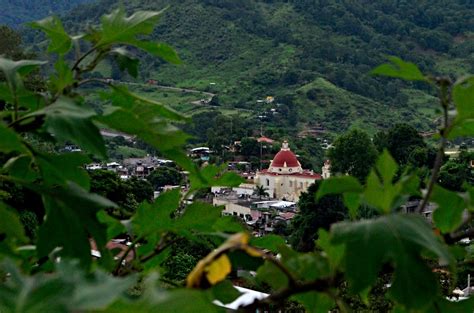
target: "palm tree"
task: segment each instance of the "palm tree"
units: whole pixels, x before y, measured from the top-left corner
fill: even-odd
[[[260,196],[259,197],[259,199],[262,200],[262,197],[269,197],[269,193],[267,191],[268,189],[262,185],[257,185],[254,190],[254,195]]]

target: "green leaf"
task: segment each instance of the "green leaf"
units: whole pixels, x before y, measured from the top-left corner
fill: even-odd
[[[114,106],[120,107],[131,111],[141,118],[151,122],[154,119],[161,118],[176,121],[189,121],[189,119],[180,113],[169,108],[161,103],[140,96],[131,92],[124,86],[112,86],[112,92],[108,93],[102,93],[101,95],[104,100],[110,100]]]
[[[5,240],[9,242],[13,242],[13,243],[17,242],[21,243],[26,241],[26,239],[24,231],[23,226],[18,217],[13,210],[8,209],[4,203],[0,201],[0,236],[6,236]],[[0,239],[0,242],[4,240]]]
[[[25,147],[23,145],[21,137],[11,129],[6,127],[0,122],[0,151],[4,153],[9,153],[14,151],[21,152],[25,151]]]
[[[86,277],[84,272],[73,263],[61,262],[57,265],[58,271],[58,275],[70,285],[74,288],[72,295],[68,301],[68,306],[75,311],[103,310],[115,301],[131,287],[135,282],[135,277],[132,275],[125,278],[116,278],[107,273],[98,270],[94,271],[93,277]]]
[[[335,307],[335,303],[333,299],[332,299],[327,295],[323,293],[314,292],[313,290],[309,292],[302,293],[292,296],[292,299],[302,304],[308,313],[326,313],[331,311]]]
[[[221,186],[234,187],[239,185],[244,182],[244,179],[235,173],[233,172],[226,172],[227,165],[225,164],[218,166],[211,164],[206,166],[199,171],[191,172],[189,176],[191,183],[191,190],[196,190],[210,187],[215,186]]]
[[[382,64],[371,71],[372,75],[378,75],[399,78],[406,80],[417,81],[426,81],[426,79],[416,65],[410,62],[406,62],[397,57],[393,56],[388,56],[388,58],[391,63]]]
[[[14,61],[0,57],[0,69],[4,74],[5,76],[12,94],[15,94],[17,90],[22,88],[23,84],[21,80],[21,77],[29,73],[38,67],[47,63],[46,61],[26,60]]]
[[[298,253],[287,246],[280,246],[279,249],[281,257],[281,261],[290,272],[292,272],[293,276],[302,281],[309,281],[313,280],[330,275],[330,271],[329,264],[322,256],[316,253]]]
[[[336,271],[339,267],[343,259],[344,253],[344,245],[338,245],[331,243],[329,233],[323,229],[318,230],[318,238],[316,242],[317,246],[319,246],[325,253],[332,271]]]
[[[430,304],[434,299],[438,291],[437,279],[422,258],[423,251],[431,252],[437,257],[440,264],[449,264],[453,261],[448,249],[434,234],[430,226],[421,216],[407,215],[388,215],[372,220],[366,220],[350,223],[340,223],[333,226],[331,232],[333,244],[345,244],[344,264],[346,273],[352,292],[359,293],[373,285],[383,264],[388,262],[394,265],[395,269],[394,280],[389,293],[394,300],[411,308],[421,308]],[[413,290],[417,290],[416,294]]]
[[[67,312],[67,302],[72,293],[72,288],[55,275],[53,276],[38,275],[33,277],[23,276],[11,261],[0,264],[0,268],[5,272],[10,274],[9,279],[4,283],[0,284],[0,311],[3,313],[13,313],[20,312],[25,313],[48,312]]]
[[[118,313],[128,313],[132,312],[137,313],[148,313],[152,312],[169,313],[187,313],[204,312],[208,313],[219,312],[226,312],[222,309],[212,304],[208,297],[208,292],[190,289],[178,289],[170,292],[163,290],[154,290],[143,297],[135,301],[123,300],[114,304],[103,312]],[[151,285],[147,288],[156,288],[155,286]]]
[[[178,208],[180,200],[180,192],[179,189],[168,191],[160,195],[152,205],[146,202],[141,203],[136,213],[132,218],[132,224],[134,233],[141,237],[145,237],[152,234],[158,235],[162,232],[168,230],[172,227],[172,221],[170,215]]]
[[[51,87],[56,94],[61,94],[66,87],[72,86],[74,82],[73,73],[65,61],[63,56],[59,57],[54,66],[57,74],[50,77],[50,81]]]
[[[351,176],[338,176],[336,177],[332,177],[328,179],[323,180],[320,185],[316,194],[316,199],[319,199],[326,195],[333,194],[343,194],[347,192],[356,193],[362,192],[363,188],[359,181],[355,178]]]
[[[244,231],[245,229],[240,220],[233,216],[222,216],[215,222],[213,226],[213,230],[217,232],[234,233],[236,233]]]
[[[54,16],[52,17],[48,17],[42,20],[35,22],[29,24],[34,28],[42,30],[49,38],[51,42],[48,48],[48,52],[57,53],[63,55],[69,52],[72,47],[72,39],[65,31],[59,18]]]
[[[362,186],[356,178],[351,176],[338,176],[336,177],[332,177],[328,179],[323,180],[320,185],[316,194],[316,200],[320,199],[326,195],[333,194],[342,194],[343,196],[344,204],[348,207],[351,218],[355,218],[360,204],[360,194],[363,190]]]
[[[118,220],[114,218],[102,210],[97,213],[97,218],[100,223],[107,225],[107,240],[113,239],[117,237],[118,235],[126,233],[127,231],[124,225]]]
[[[13,92],[5,83],[0,83],[0,99],[4,101],[9,104],[13,104],[18,101],[19,108],[26,108],[30,110],[34,110],[38,109],[44,105],[44,98],[37,94],[26,89],[20,84],[19,88]]]
[[[138,96],[131,93],[124,87],[114,87],[113,92],[102,95],[104,99],[111,101],[114,107],[106,107],[104,115],[97,117],[99,121],[114,129],[130,134],[134,135],[163,152],[166,151],[172,151],[184,145],[189,136],[185,134],[175,126],[170,123],[172,121],[183,121],[187,120],[184,116],[166,107],[161,104]]]
[[[398,168],[396,163],[386,149],[381,155],[377,161],[374,169],[372,169],[367,179],[366,188],[363,195],[363,198],[367,204],[377,209],[381,212],[386,214],[397,208],[407,200],[409,196],[418,194],[418,181],[417,177],[413,175],[409,176],[403,176],[394,184],[392,183]]]
[[[213,232],[213,226],[221,216],[222,208],[211,205],[203,202],[196,201],[186,207],[184,213],[181,217],[176,220],[175,227],[181,231],[190,229],[201,232]]]
[[[286,287],[288,284],[288,277],[275,265],[269,261],[265,261],[265,262],[257,271],[257,275],[256,277],[259,282],[263,282],[267,284],[275,290]]]
[[[452,93],[453,100],[456,107],[457,113],[456,120],[474,119],[474,76],[471,76],[458,82],[454,85]]]
[[[271,234],[262,237],[252,238],[250,242],[251,245],[262,249],[267,249],[275,253],[278,253],[279,247],[286,244],[285,240],[280,236]]]
[[[108,45],[116,43],[128,43],[131,41],[135,40],[136,36],[141,35],[146,35],[151,34],[159,18],[163,11],[156,12],[150,11],[138,11],[126,18],[123,8],[115,9],[110,15],[104,15],[101,20],[102,22],[102,28],[101,37],[97,45],[100,46]]]
[[[17,178],[23,181],[31,182],[38,179],[38,172],[33,168],[34,164],[32,158],[28,155],[20,155],[20,156],[9,159],[5,165],[4,165],[3,169],[8,172],[11,177]]]
[[[473,136],[474,134],[474,119],[466,119],[462,120],[455,120],[452,128],[450,132],[448,137],[449,139],[453,139],[459,137],[464,137]]]
[[[158,43],[145,41],[131,41],[129,43],[136,47],[141,49],[155,56],[159,57],[165,61],[174,64],[181,64],[182,62],[179,57],[175,50],[170,46],[166,44],[162,43]]]
[[[90,163],[90,159],[87,157],[79,153],[66,153],[68,154],[54,155],[40,154],[35,157],[36,162],[42,174],[43,179],[47,185],[52,186],[57,185],[55,184],[64,185],[68,181],[73,181],[79,186],[88,191],[90,187],[90,179],[88,174],[83,165]]]
[[[72,99],[61,97],[57,101],[50,105],[29,115],[30,116],[46,115],[45,125],[46,129],[58,140],[73,142],[82,148],[95,155],[102,158],[106,159],[106,151],[104,142],[99,130],[90,119],[96,115],[95,112],[81,104],[75,103]]]
[[[22,275],[12,262],[8,261],[0,265],[0,269],[10,274],[9,278],[0,285],[0,311],[5,313],[22,312],[26,313],[47,312],[73,312],[105,309],[109,305],[118,299],[131,285],[135,281],[134,277],[128,277],[124,279],[117,278],[96,269],[93,274],[86,273],[79,268],[76,263],[62,260],[56,267],[56,271],[52,273],[29,276]]]
[[[456,230],[462,224],[462,220],[463,212],[466,207],[464,199],[457,193],[443,188],[438,185],[435,185],[430,200],[434,202],[438,205],[433,214],[433,219],[437,228],[439,228],[441,232],[448,233]]]
[[[120,48],[116,48],[112,49],[111,54],[112,55],[114,56],[117,63],[121,71],[123,71],[127,70],[127,71],[132,77],[136,78],[138,75],[138,70],[139,60],[130,52],[125,49],[126,48],[118,47]]]
[[[62,247],[60,252],[60,256],[80,259],[82,265],[88,267],[91,263],[90,247],[89,238],[94,238],[101,253],[105,256],[108,252],[105,248],[107,237],[106,227],[97,218],[97,214],[101,209],[117,207],[114,203],[98,195],[89,193],[73,183],[68,183],[67,187],[48,188],[32,185],[26,186],[42,195],[47,217],[45,222],[41,226],[38,233],[38,242],[37,249],[39,257],[47,256],[51,251],[57,247]]]
[[[231,303],[238,298],[241,294],[232,284],[230,281],[226,280],[223,281],[217,284],[212,287],[212,294],[214,298],[224,304],[228,304]]]

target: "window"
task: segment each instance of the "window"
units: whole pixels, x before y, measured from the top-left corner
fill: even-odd
[[[266,179],[266,186],[269,186],[270,184],[269,179]]]
[[[292,172],[292,169],[290,167],[289,172]]]

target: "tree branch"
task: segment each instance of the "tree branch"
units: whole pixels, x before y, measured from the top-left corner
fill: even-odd
[[[456,232],[451,234],[448,234],[444,236],[445,242],[448,244],[452,244],[457,242],[462,239],[466,238],[470,239],[474,239],[474,228],[469,228],[469,229],[461,231]]]
[[[314,280],[314,281],[298,283],[298,282],[293,286],[289,286],[278,291],[261,300],[257,300],[252,303],[248,305],[243,306],[238,308],[249,312],[255,312],[255,310],[262,306],[270,304],[275,304],[280,303],[288,298],[293,295],[310,291],[321,292],[326,292],[330,289],[337,286],[337,282],[342,278],[342,274],[338,274],[334,277]]]
[[[434,78],[435,82],[439,87],[439,91],[440,103],[442,107],[443,111],[443,126],[441,130],[440,129],[441,140],[433,167],[431,177],[427,189],[426,193],[416,211],[417,213],[422,213],[428,203],[432,193],[435,185],[437,181],[440,169],[443,160],[445,147],[447,143],[447,137],[449,133],[451,127],[449,122],[449,118],[448,114],[450,101],[450,88],[452,84],[449,78]]]

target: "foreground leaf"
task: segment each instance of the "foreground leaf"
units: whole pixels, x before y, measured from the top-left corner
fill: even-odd
[[[301,293],[294,296],[291,298],[302,304],[305,308],[306,312],[311,313],[325,313],[330,312],[331,309],[335,307],[335,303],[333,299],[332,299],[327,295],[322,293],[314,292],[309,292]]]
[[[345,244],[344,264],[347,278],[354,293],[359,293],[372,286],[383,264],[387,262],[393,263],[395,270],[394,280],[389,293],[394,300],[411,308],[421,308],[428,305],[436,296],[438,289],[438,284],[436,278],[422,258],[423,251],[429,251],[436,255],[440,264],[450,264],[452,259],[448,250],[434,234],[430,226],[421,216],[403,215],[389,215],[380,218],[351,223],[338,223],[331,228],[332,242],[336,244]],[[416,294],[411,290],[417,290]]]
[[[25,151],[25,148],[22,143],[21,137],[16,133],[12,130],[6,127],[0,122],[0,152],[7,153],[9,153],[15,151],[20,152]]]
[[[72,39],[65,31],[59,18],[54,16],[52,17],[48,17],[42,20],[35,22],[29,24],[34,28],[42,30],[49,38],[51,40],[50,44],[48,48],[48,52],[57,53],[63,55],[67,53],[72,47]]]
[[[72,142],[91,153],[102,158],[106,159],[106,151],[104,142],[98,128],[92,122],[91,118],[96,115],[93,110],[66,97],[60,97],[57,101],[41,110],[34,112],[30,116],[44,115],[46,117],[45,124],[46,129],[59,140]]]
[[[104,248],[107,241],[107,228],[97,218],[97,213],[102,209],[116,207],[114,203],[104,198],[97,195],[88,193],[83,189],[73,183],[69,183],[67,187],[59,187],[55,189],[49,189],[33,186],[27,186],[43,195],[45,209],[46,207],[46,221],[41,225],[38,235],[39,236],[37,249],[39,258],[46,256],[57,247],[62,248],[59,254],[64,257],[75,258],[79,259],[84,267],[90,266],[92,260],[91,257],[89,238],[93,238],[97,244],[101,253],[104,257],[104,262],[106,261],[105,256],[109,252]]]
[[[421,81],[426,81],[426,79],[416,65],[410,62],[406,62],[397,57],[393,56],[389,56],[388,58],[391,63],[382,64],[371,71],[372,74],[377,75],[399,78],[406,80]]]
[[[0,309],[1,313],[19,312],[26,313],[49,312],[76,312],[86,310],[102,310],[115,301],[128,289],[135,279],[131,277],[119,279],[97,270],[92,274],[88,275],[78,267],[76,263],[63,261],[57,265],[57,272],[48,274],[38,274],[34,276],[25,276],[10,262],[0,263],[0,269],[10,274],[7,280],[0,285]]]
[[[443,188],[438,185],[435,185],[430,199],[431,201],[435,202],[438,206],[433,214],[433,219],[437,227],[444,233],[455,231],[462,223],[462,218],[463,212],[466,207],[464,199],[457,193]]]

